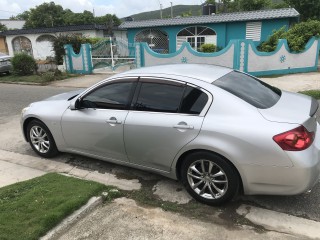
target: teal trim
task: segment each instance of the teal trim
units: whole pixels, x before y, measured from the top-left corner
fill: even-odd
[[[68,45],[64,45],[64,48],[66,52],[67,58],[67,60],[69,64],[69,73],[73,73],[74,69],[73,68],[73,63],[71,57],[71,49],[73,52],[72,47],[72,45],[70,44],[66,44]]]
[[[240,68],[240,44],[241,44],[240,40],[232,40],[234,43],[234,50],[233,65],[233,69],[239,70]]]
[[[93,70],[93,66],[91,56],[92,53],[91,48],[91,44],[86,44],[87,57],[88,69],[89,73],[92,74]]]
[[[317,66],[313,67],[299,68],[292,69],[274,70],[267,71],[249,72],[248,73],[254,76],[260,76],[275,75],[279,75],[292,74],[296,73],[311,72],[317,71]]]
[[[84,69],[86,69],[85,66],[85,60],[84,55],[85,47],[82,43],[81,45],[81,49],[80,50],[81,54],[79,54],[82,59],[82,67],[83,73],[84,73],[88,72]]]
[[[228,51],[234,43],[234,41],[230,41],[227,47],[226,47],[218,52],[212,53],[204,53],[195,51],[188,42],[183,42],[181,48],[177,51],[174,53],[164,54],[160,54],[155,52],[149,47],[147,43],[141,43],[141,49],[147,50],[146,51],[147,53],[155,57],[160,58],[171,58],[177,56],[182,53],[185,48],[192,54],[195,56],[202,57],[216,57],[221,55]]]
[[[320,38],[318,37],[319,38],[314,38],[318,41],[317,52],[317,53],[320,54],[319,50],[320,52]],[[318,67],[319,62],[319,58],[320,56],[318,55],[318,57],[316,57],[315,66]]]
[[[145,44],[147,49],[149,49],[153,52],[149,47],[147,44],[148,43],[139,43],[140,45],[140,57],[141,67],[145,67],[145,61],[144,48],[144,44]],[[157,54],[160,55],[162,54]]]
[[[247,44],[251,45],[254,52],[256,54],[259,56],[271,56],[277,53],[282,47],[284,45],[286,50],[291,54],[300,54],[305,52],[309,50],[315,41],[317,40],[316,37],[311,37],[306,45],[304,50],[300,52],[296,52],[290,51],[290,49],[289,47],[286,39],[280,39],[276,49],[272,52],[262,52],[258,51],[252,40],[244,40]]]
[[[248,66],[249,50],[249,45],[244,42],[245,43],[244,48],[245,48],[244,51],[244,72],[248,72]],[[252,42],[253,44],[253,41]]]

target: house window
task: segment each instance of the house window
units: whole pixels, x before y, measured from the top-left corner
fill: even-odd
[[[169,51],[169,39],[167,33],[158,29],[146,29],[136,34],[135,38],[135,42],[146,42],[152,50],[158,53],[168,53]]]
[[[247,22],[246,25],[246,39],[249,39],[255,41],[260,41],[261,39],[261,29],[262,23],[260,22]]]
[[[217,37],[215,31],[210,28],[203,26],[195,26],[193,27],[188,27],[181,30],[177,35],[177,50],[180,49],[183,42],[189,42],[189,43],[194,50],[199,51],[200,48],[202,44],[208,43],[215,44],[216,46],[217,41]]]
[[[15,37],[12,41],[12,44],[14,53],[25,53],[29,55],[33,56],[32,44],[29,38],[22,36],[17,36],[19,37]]]

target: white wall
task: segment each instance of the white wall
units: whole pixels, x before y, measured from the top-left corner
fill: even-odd
[[[44,35],[58,36],[60,34],[82,34],[88,37],[99,37],[103,38],[103,31],[89,30],[88,31],[84,31],[64,32],[58,32],[54,34],[41,33],[39,34],[31,34],[11,35],[6,37],[6,41],[8,46],[9,56],[14,56],[12,41],[15,37],[22,36],[26,37],[31,41],[33,52],[33,57],[37,60],[44,60],[48,57],[54,57],[54,53],[52,47],[52,43],[48,41],[40,42],[36,41],[39,36]]]
[[[25,23],[25,21],[23,20],[14,20],[4,19],[0,19],[0,23],[4,24],[9,29],[22,29]]]

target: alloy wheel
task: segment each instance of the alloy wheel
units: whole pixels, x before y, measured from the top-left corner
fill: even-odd
[[[195,193],[202,197],[206,199],[217,199],[222,197],[227,192],[228,188],[228,179],[224,171],[218,165],[211,161],[202,159],[194,162],[190,165],[187,171],[187,178],[190,186]]]

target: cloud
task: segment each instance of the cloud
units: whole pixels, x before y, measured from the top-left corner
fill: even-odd
[[[93,7],[95,10],[96,16],[104,15],[108,13],[115,14],[119,17],[123,17],[138,13],[147,11],[151,11],[159,9],[159,2],[162,3],[164,9],[165,8],[170,7],[170,2],[172,1],[174,5],[182,4],[187,5],[201,4],[204,0],[149,0],[81,0],[16,0],[0,0],[0,18],[4,19],[30,9],[35,7],[45,2],[55,1],[55,4],[63,5],[63,8],[68,8],[75,12],[83,12],[84,10],[93,11]]]

